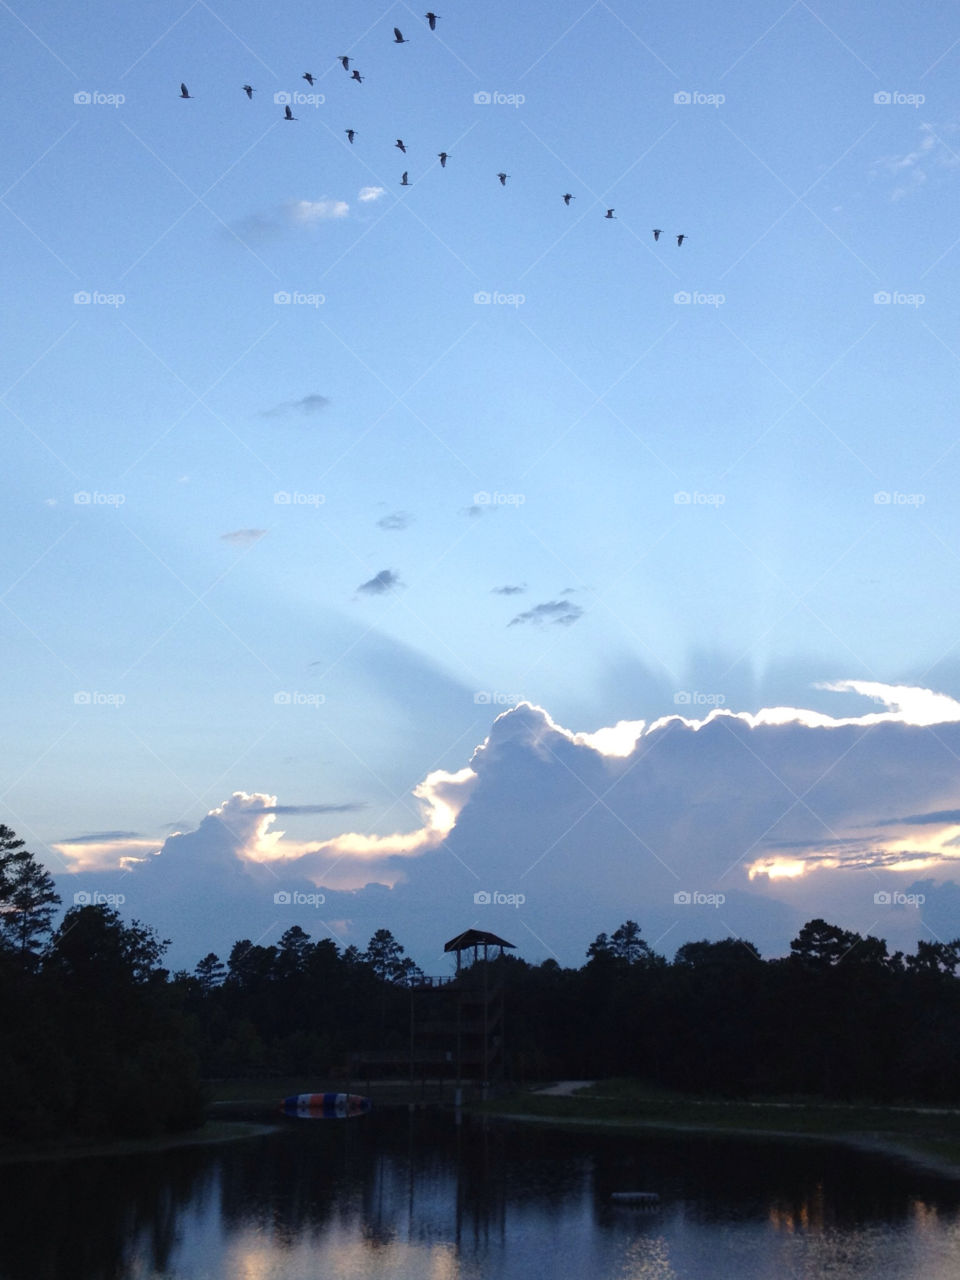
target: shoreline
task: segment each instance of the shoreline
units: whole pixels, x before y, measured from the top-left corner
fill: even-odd
[[[163,1154],[168,1151],[196,1146],[207,1146],[268,1135],[278,1130],[280,1125],[246,1121],[208,1121],[203,1126],[193,1130],[141,1139],[122,1139],[86,1144],[19,1150],[0,1150],[0,1166],[16,1164],[114,1156]]]
[[[752,1128],[701,1123],[689,1123],[664,1119],[652,1119],[543,1115],[485,1110],[476,1112],[494,1119],[514,1122],[542,1124],[559,1128],[614,1130],[624,1133],[658,1131],[737,1138],[768,1139],[776,1141],[834,1143],[850,1147],[868,1154],[877,1155],[907,1163],[927,1174],[951,1181],[960,1181],[960,1163],[914,1147],[899,1136],[870,1135],[853,1132],[839,1132],[823,1133],[793,1130]]]

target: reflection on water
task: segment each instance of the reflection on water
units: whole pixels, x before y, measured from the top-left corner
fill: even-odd
[[[728,1280],[855,1278],[954,1280],[960,1273],[960,1188],[898,1165],[839,1148],[665,1135],[634,1138],[552,1131],[473,1120],[456,1127],[452,1116],[385,1112],[340,1124],[290,1123],[274,1136],[148,1156],[89,1159],[4,1168],[6,1195],[0,1199],[0,1277],[4,1280],[317,1280],[318,1276],[349,1280],[544,1280],[558,1276],[596,1280]],[[652,1211],[610,1201],[616,1190],[654,1190],[661,1195],[661,1209]]]

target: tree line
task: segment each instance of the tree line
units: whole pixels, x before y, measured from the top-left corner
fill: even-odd
[[[149,1135],[201,1124],[211,1081],[224,1077],[311,1076],[318,1087],[345,1076],[354,1050],[392,1050],[402,1062],[424,975],[388,930],[376,930],[365,950],[311,937],[295,924],[272,946],[238,939],[225,960],[208,952],[191,971],[170,972],[162,963],[169,942],[136,920],[126,924],[110,906],[73,906],[53,928],[60,902],[52,879],[11,830],[0,825],[0,1090],[0,1139],[9,1141]],[[513,955],[478,963],[504,992],[503,1046],[506,1076],[514,1081],[630,1075],[671,1089],[727,1096],[782,1096],[874,1101],[955,1101],[960,1083],[960,942],[918,942],[915,953],[890,952],[885,942],[817,919],[804,924],[785,957],[764,960],[750,941],[688,942],[670,960],[654,951],[632,920],[594,939],[580,968],[563,968],[552,958],[535,965]],[[449,990],[476,977],[476,966],[467,966]]]

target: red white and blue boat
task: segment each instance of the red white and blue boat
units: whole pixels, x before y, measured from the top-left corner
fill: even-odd
[[[326,1118],[331,1119],[347,1118],[369,1113],[373,1106],[369,1098],[358,1095],[343,1093],[327,1092],[291,1095],[283,1099],[280,1105],[281,1112],[288,1116],[312,1119]]]

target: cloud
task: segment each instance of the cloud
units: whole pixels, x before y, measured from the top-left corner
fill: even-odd
[[[581,607],[568,601],[549,601],[540,604],[527,611],[515,616],[507,625],[511,626],[528,623],[538,627],[547,624],[569,626],[576,622],[584,612]]]
[[[323,221],[345,218],[349,213],[349,204],[341,200],[333,200],[325,197],[316,201],[301,200],[288,203],[285,207],[288,219],[297,226],[312,226]]]
[[[268,532],[263,529],[249,528],[237,530],[220,535],[221,539],[233,545],[240,546],[250,546],[257,542]]]
[[[263,812],[278,815],[310,815],[355,812],[366,808],[365,802],[354,802],[338,804],[274,805],[263,808]]]
[[[174,938],[171,963],[192,965],[209,949],[224,955],[240,936],[275,942],[290,923],[322,937],[336,920],[339,938],[363,945],[376,928],[389,927],[429,973],[442,972],[442,942],[468,926],[486,927],[517,943],[528,960],[555,954],[564,964],[580,964],[591,938],[631,917],[639,921],[649,942],[667,953],[696,938],[747,937],[766,954],[784,954],[803,921],[818,916],[911,950],[919,937],[960,935],[960,778],[960,704],[932,691],[868,682],[859,691],[885,709],[837,717],[791,706],[761,708],[756,714],[717,708],[701,719],[679,714],[580,731],[564,728],[542,708],[524,702],[498,716],[466,765],[429,773],[410,793],[406,825],[370,811],[363,828],[292,840],[273,825],[287,811],[333,820],[341,807],[282,805],[273,794],[236,792],[190,830],[145,847],[121,880],[129,912]],[[107,831],[96,875],[93,845],[67,844],[60,850],[86,873],[59,879],[62,893],[87,888],[110,891],[104,878],[123,843]],[[293,890],[325,895],[322,907],[295,912],[273,896]],[[497,906],[474,898],[478,892],[524,895],[523,907]],[[911,891],[927,899],[918,905],[901,901]]]
[[[521,585],[506,585],[493,588],[491,593],[498,594],[507,596],[524,593],[527,588],[525,583]]]
[[[104,845],[119,841],[125,842],[142,838],[139,833],[127,831],[109,831],[78,836],[61,838],[56,843],[58,847],[78,844],[83,845],[93,842]]]
[[[365,186],[358,192],[358,200],[364,203],[373,202],[381,198],[385,193],[385,188],[378,186]]]
[[[311,416],[320,412],[329,406],[330,402],[328,398],[316,393],[310,393],[297,400],[286,401],[262,411],[260,416],[269,418],[289,415],[293,413],[299,413],[305,416]]]
[[[399,577],[393,570],[383,569],[372,578],[358,587],[356,591],[373,595],[386,593],[401,583]]]
[[[897,202],[924,186],[937,171],[955,169],[960,163],[955,144],[955,136],[960,130],[960,126],[952,124],[937,128],[928,123],[920,123],[917,143],[910,151],[881,157],[874,162],[873,177],[883,175],[895,178],[896,182],[890,193],[890,201]],[[950,136],[953,144],[945,142],[941,135]]]
[[[376,522],[378,527],[386,531],[401,531],[407,529],[415,518],[410,514],[403,511],[397,511],[383,517]]]

